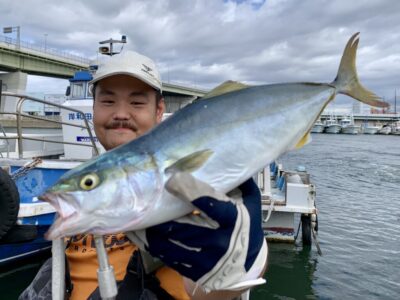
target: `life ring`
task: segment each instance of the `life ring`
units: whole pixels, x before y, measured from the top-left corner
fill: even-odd
[[[19,194],[16,185],[12,179],[7,172],[0,168],[0,240],[15,224],[17,219],[19,208]]]

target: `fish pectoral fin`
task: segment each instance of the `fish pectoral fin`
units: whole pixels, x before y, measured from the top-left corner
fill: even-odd
[[[300,140],[296,145],[294,148],[295,149],[300,149],[312,141],[311,135],[308,131]]]
[[[240,82],[229,80],[219,85],[213,89],[204,96],[203,95],[203,99],[218,96],[227,93],[240,90],[248,87],[250,86]]]
[[[166,174],[167,173],[172,172],[172,173],[179,172],[189,172],[189,173],[194,171],[201,167],[209,158],[213,153],[213,151],[209,149],[205,149],[207,150],[203,150],[195,152],[180,159],[165,169]]]

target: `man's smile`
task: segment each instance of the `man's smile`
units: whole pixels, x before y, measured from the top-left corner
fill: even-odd
[[[114,131],[123,133],[124,132],[133,132],[134,130],[130,128],[123,127],[120,127],[116,128],[111,128],[107,130],[112,130]]]

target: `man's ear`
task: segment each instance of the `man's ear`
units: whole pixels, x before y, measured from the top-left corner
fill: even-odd
[[[156,109],[156,113],[157,123],[160,123],[162,120],[163,115],[165,111],[165,102],[163,97],[158,101]]]

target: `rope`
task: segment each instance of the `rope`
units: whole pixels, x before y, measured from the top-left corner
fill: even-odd
[[[270,205],[268,209],[268,213],[266,217],[263,221],[265,223],[267,223],[270,218],[270,217],[272,213],[272,211],[274,207],[275,200],[273,199],[271,199],[271,201]]]
[[[32,169],[42,162],[41,158],[37,157],[38,158],[34,158],[33,161],[29,162],[20,168],[15,171],[11,174],[11,177],[14,181],[20,177],[25,175]]]
[[[301,223],[301,218],[298,225],[298,226],[296,235],[294,241],[295,244],[298,237],[300,229]]]
[[[316,231],[315,232],[314,228],[312,228],[312,232],[313,238],[314,243],[317,249],[318,254],[321,256],[322,256],[322,252],[319,244],[319,240],[318,242]]]

